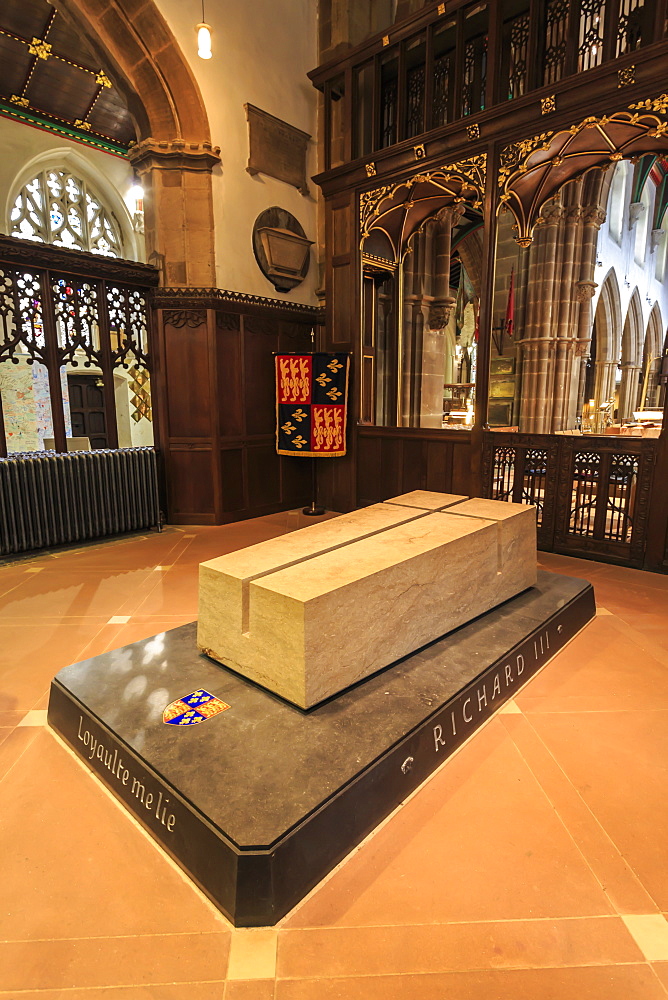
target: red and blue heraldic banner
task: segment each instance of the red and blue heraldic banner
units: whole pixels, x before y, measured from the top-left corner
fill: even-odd
[[[346,454],[346,428],[348,377],[350,356],[346,353],[318,353],[308,354],[276,354],[277,450],[278,455],[314,457],[340,457]]]

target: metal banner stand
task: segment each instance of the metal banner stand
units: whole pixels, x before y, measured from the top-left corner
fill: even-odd
[[[311,458],[311,501],[310,506],[303,508],[303,514],[309,516],[322,516],[325,512],[325,508],[317,506],[317,501],[316,458]]]

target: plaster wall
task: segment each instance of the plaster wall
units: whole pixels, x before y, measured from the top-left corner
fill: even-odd
[[[310,194],[306,197],[289,184],[263,174],[252,176],[246,171],[249,156],[248,125],[243,104],[250,103],[312,135],[308,148],[307,178],[316,173],[316,141],[317,93],[305,75],[317,65],[317,5],[311,0],[257,0],[250,6],[235,0],[207,0],[205,13],[212,30],[213,59],[206,61],[197,56],[195,24],[199,19],[201,9],[178,0],[155,0],[196,76],[207,111],[213,144],[220,145],[222,164],[214,169],[213,186],[217,286],[224,289],[316,305],[317,269],[313,246],[309,272],[304,282],[288,293],[279,293],[258,268],[252,249],[252,227],[261,211],[276,205],[296,216],[309,239],[316,241],[316,186],[309,181]]]
[[[63,165],[91,183],[117,218],[123,233],[125,256],[129,259],[144,260],[144,238],[133,230],[131,215],[136,207],[129,194],[133,183],[133,171],[127,160],[123,157],[108,153],[30,125],[12,120],[3,116],[0,121],[0,230],[4,234],[10,234],[9,216],[17,189],[39,170],[48,165]]]

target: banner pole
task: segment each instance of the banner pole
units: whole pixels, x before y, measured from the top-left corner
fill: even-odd
[[[311,503],[309,507],[303,508],[303,514],[309,516],[320,516],[325,513],[325,509],[317,505],[317,488],[316,467],[317,459],[312,457],[310,460],[311,462]]]

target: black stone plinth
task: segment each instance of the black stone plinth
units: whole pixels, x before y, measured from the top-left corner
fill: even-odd
[[[540,572],[537,586],[306,713],[197,652],[194,623],[62,669],[51,685],[49,723],[236,926],[273,925],[387,815],[595,615],[594,593],[586,581]],[[195,726],[177,727],[163,724],[162,711],[169,703],[202,687],[232,706],[227,711]]]

